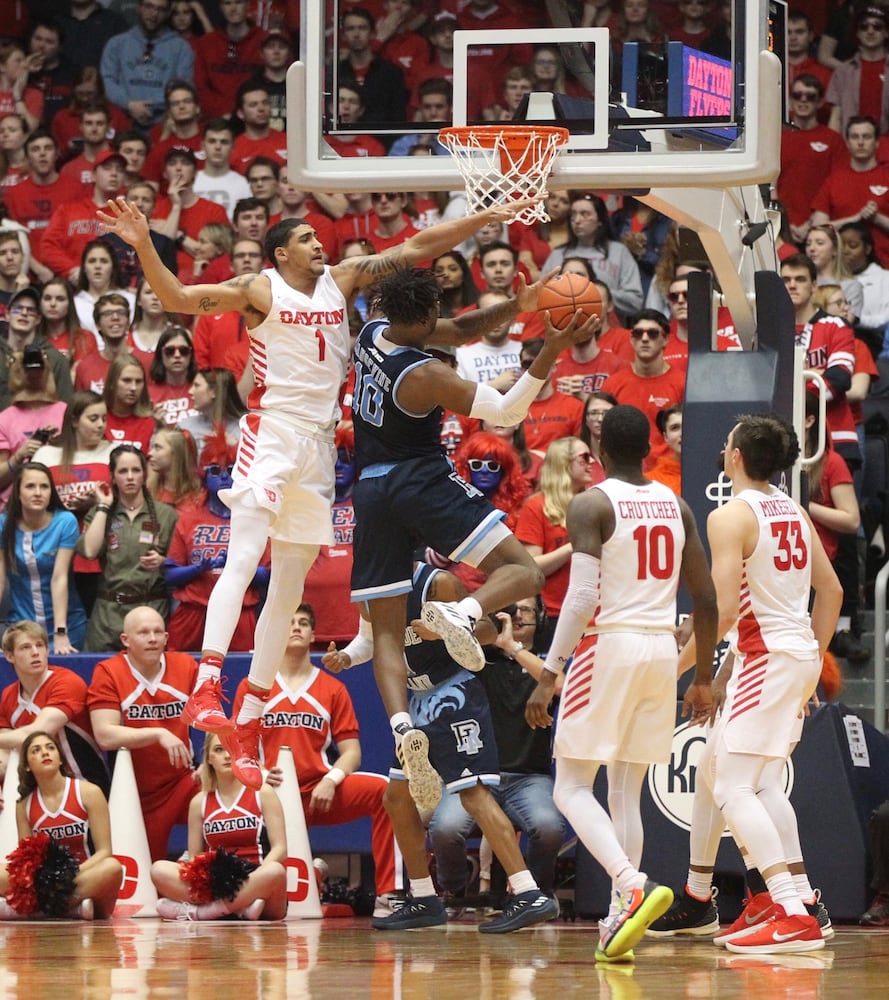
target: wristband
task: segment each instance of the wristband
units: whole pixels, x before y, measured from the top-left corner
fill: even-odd
[[[337,786],[342,783],[346,776],[345,772],[340,767],[333,767],[328,770],[325,776],[328,779],[332,781],[335,786]]]
[[[98,504],[95,509],[97,512],[101,512],[107,514],[109,514],[111,510],[110,506],[106,504]]]
[[[519,653],[525,649],[524,644],[517,641],[514,646],[512,653],[508,654],[510,658],[515,660]]]

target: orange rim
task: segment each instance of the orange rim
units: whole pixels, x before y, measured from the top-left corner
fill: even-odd
[[[485,148],[494,148],[498,139],[502,138],[504,145],[512,152],[520,152],[526,150],[531,142],[535,140],[541,141],[554,135],[557,145],[566,144],[571,134],[567,128],[552,126],[473,126],[447,127],[439,131],[439,136],[443,139],[449,136],[461,144],[466,145],[473,140]]]

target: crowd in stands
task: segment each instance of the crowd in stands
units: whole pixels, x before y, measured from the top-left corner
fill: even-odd
[[[263,240],[270,225],[285,217],[305,218],[315,227],[330,262],[395,247],[418,230],[465,211],[463,193],[412,191],[328,194],[296,190],[287,175],[285,73],[298,51],[300,4],[294,0],[34,1],[4,19],[0,44],[0,510],[0,581],[5,587],[3,621],[31,620],[46,632],[50,655],[135,649],[157,667],[151,640],[135,636],[132,609],[144,609],[145,635],[166,622],[172,650],[199,649],[207,599],[228,552],[228,511],[218,494],[227,487],[251,384],[246,323],[236,312],[195,318],[168,314],[142,275],[133,248],[104,233],[95,211],[121,194],[145,212],[160,256],[185,284],[218,282],[267,267]],[[650,474],[681,494],[682,408],[687,360],[688,273],[710,269],[706,259],[683,252],[677,225],[630,196],[588,191],[551,191],[545,224],[484,227],[465,243],[429,262],[441,290],[442,316],[496,303],[555,267],[595,281],[605,305],[601,332],[564,353],[521,425],[499,428],[445,413],[441,443],[460,473],[497,505],[546,576],[536,625],[535,650],[544,651],[566,590],[571,549],[564,520],[570,499],[603,479],[598,438],[604,413],[619,402],[642,407],[651,424]],[[841,573],[846,597],[835,652],[857,662],[867,658],[857,622],[864,430],[861,403],[879,382],[878,360],[889,351],[889,187],[889,3],[799,0],[788,13],[787,124],[773,196],[784,222],[776,241],[781,273],[796,311],[796,338],[830,387],[828,455],[808,472],[810,512]],[[345,131],[329,140],[339,156],[444,155],[434,129],[452,118],[454,29],[552,28],[548,6],[531,0],[327,0],[327,25],[338,22],[339,62],[330,114]],[[609,27],[616,61],[625,41],[657,46],[669,39],[727,58],[733,3],[700,0],[578,0],[565,6],[575,26]],[[346,642],[357,632],[358,612],[349,602],[355,461],[347,383],[337,443],[335,546],[323,549],[307,580],[305,598],[315,610],[296,630],[299,649]],[[485,122],[507,122],[530,91],[584,95],[557,47],[541,43],[492,48],[471,91],[471,115]],[[542,349],[540,314],[521,314],[476,342],[438,353],[464,377],[507,391]],[[109,680],[89,696],[97,742],[104,750],[126,745]],[[254,579],[231,649],[249,651],[269,559]],[[353,335],[373,311],[373,295],[362,293],[349,304]],[[722,349],[740,348],[728,311],[719,310],[717,338]],[[479,574],[428,551],[427,559],[452,569],[472,591]],[[164,761],[175,758],[171,741],[158,737]],[[318,805],[311,787],[302,790],[307,810]],[[389,876],[376,886],[381,896],[394,889]],[[392,123],[421,128],[392,136]],[[175,761],[190,777],[191,757]],[[280,910],[278,882],[269,892]]]

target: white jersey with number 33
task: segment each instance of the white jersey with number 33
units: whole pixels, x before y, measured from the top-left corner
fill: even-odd
[[[596,486],[610,499],[615,515],[615,532],[602,546],[600,565],[600,597],[592,627],[613,629],[628,627],[673,630],[676,619],[676,596],[685,540],[685,532],[681,511],[675,494],[657,481],[638,486],[612,477]]]
[[[261,272],[271,281],[272,303],[266,319],[254,329],[249,330],[251,361],[256,386],[247,401],[251,410],[278,412],[325,428],[339,418],[339,390],[345,378],[350,346],[346,301],[327,266],[323,272],[317,279],[313,294],[309,296],[292,288],[273,267]]]
[[[809,656],[818,648],[811,627],[808,607],[811,582],[811,529],[795,502],[781,490],[771,487],[768,493],[746,489],[736,495],[731,503],[742,502],[749,506],[758,521],[758,540],[750,556],[744,560],[737,627],[728,636],[733,648],[746,656],[772,651],[781,651],[800,656]]]

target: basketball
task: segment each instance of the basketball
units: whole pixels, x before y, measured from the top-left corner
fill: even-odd
[[[600,293],[596,285],[585,277],[574,273],[564,273],[548,281],[541,289],[538,296],[538,311],[549,311],[552,324],[558,329],[565,329],[571,321],[577,311],[581,311],[586,319],[593,315],[602,316],[603,305]]]

